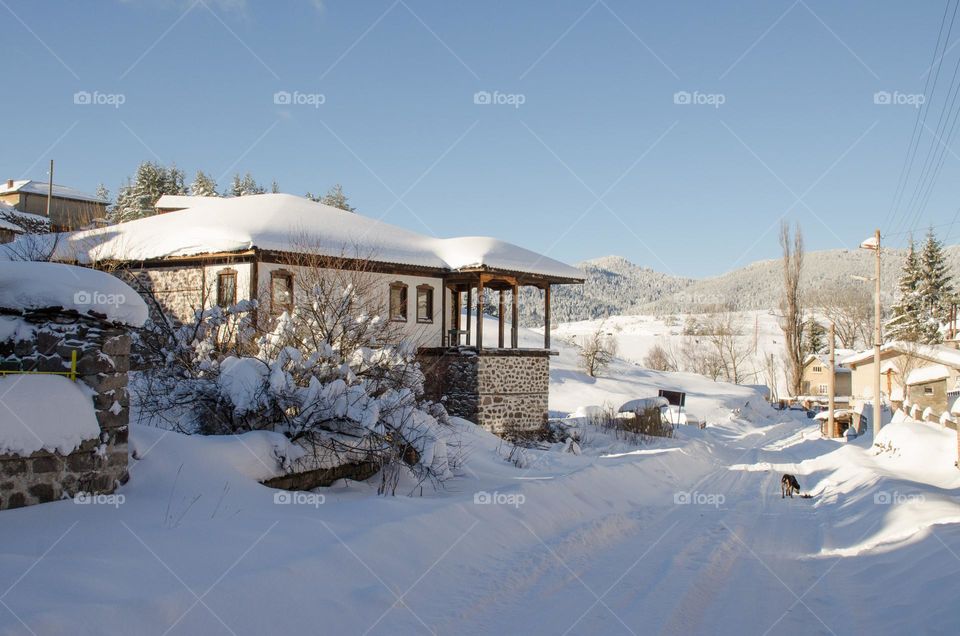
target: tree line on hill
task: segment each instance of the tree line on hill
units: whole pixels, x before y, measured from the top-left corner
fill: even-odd
[[[215,179],[199,169],[192,182],[187,186],[185,172],[173,164],[164,166],[158,162],[145,161],[140,163],[133,177],[128,177],[118,190],[116,199],[108,208],[108,220],[112,223],[124,222],[156,214],[155,204],[162,195],[186,195],[208,197],[237,197],[267,193],[268,189],[262,185],[248,172],[244,175],[235,174],[229,186],[220,191]],[[308,199],[351,212],[355,212],[340,184],[335,184],[322,196],[309,192],[304,195]],[[110,202],[110,191],[102,183],[97,190],[97,196]],[[272,181],[269,191],[275,193],[280,191],[277,181]]]

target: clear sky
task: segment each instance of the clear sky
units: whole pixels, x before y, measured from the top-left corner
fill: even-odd
[[[142,159],[174,162],[189,174],[203,168],[226,187],[233,172],[251,172],[264,184],[276,179],[284,192],[322,191],[339,181],[361,213],[436,236],[492,234],[569,262],[618,253],[640,264],[679,275],[708,276],[778,253],[776,226],[781,216],[801,223],[810,249],[854,247],[878,225],[902,244],[904,223],[888,218],[918,113],[910,97],[922,93],[944,11],[944,2],[789,0],[638,2],[623,0],[495,1],[429,0],[310,1],[204,0],[0,1],[5,89],[0,102],[3,136],[0,177],[45,179],[47,159],[57,160],[56,182],[92,190],[102,181],[114,192]],[[955,243],[959,161],[952,147],[916,226],[934,225]],[[948,50],[939,82],[948,86],[960,46]],[[83,90],[102,103],[75,104],[74,94]],[[874,103],[877,91],[886,91],[903,103]],[[479,91],[491,93],[490,103],[474,103]],[[290,93],[290,104],[275,102],[280,91]],[[935,131],[936,109],[925,124]],[[960,18],[950,41],[960,40]]]

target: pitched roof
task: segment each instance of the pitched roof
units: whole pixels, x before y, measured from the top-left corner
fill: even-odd
[[[372,218],[331,207],[301,197],[285,194],[263,194],[232,198],[206,198],[202,205],[101,228],[62,234],[56,248],[55,259],[88,263],[98,260],[147,261],[171,257],[245,251],[253,248],[291,252],[303,251],[333,257],[357,257],[383,263],[417,266],[447,271],[483,269],[529,274],[569,282],[582,281],[584,275],[580,270],[527,249],[490,237],[435,238],[394,226]]]
[[[950,372],[946,366],[939,364],[934,364],[913,369],[907,374],[906,383],[908,386],[942,380],[949,378]]]
[[[0,182],[0,195],[21,192],[46,196],[48,193],[48,183],[31,180],[14,180],[9,188],[6,181]],[[83,192],[71,187],[53,184],[52,193],[54,197],[105,204],[109,202],[91,194]]]
[[[49,227],[49,219],[44,216],[23,212],[4,202],[0,201],[0,229],[8,230],[18,234],[26,231],[25,225],[38,227],[45,226],[48,231]]]
[[[956,369],[960,369],[960,350],[955,349],[941,345],[931,345],[894,341],[881,346],[881,355],[889,353],[899,354],[917,357],[947,366]],[[840,363],[844,365],[857,365],[867,363],[872,363],[874,355],[872,349],[846,357]]]

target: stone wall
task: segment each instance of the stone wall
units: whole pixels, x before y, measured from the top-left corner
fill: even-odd
[[[26,327],[17,331],[21,337],[0,342],[0,369],[8,371],[70,371],[72,351],[77,351],[77,381],[90,386],[96,417],[101,431],[100,438],[87,441],[69,455],[40,451],[28,456],[0,455],[0,509],[12,508],[75,496],[78,492],[108,493],[127,480],[127,457],[129,406],[127,375],[129,367],[130,337],[125,328],[73,313],[60,313],[46,311],[5,318],[21,320]],[[33,336],[23,337],[31,331]]]
[[[194,266],[174,267],[129,270],[116,273],[119,277],[127,282],[138,292],[152,292],[157,301],[167,314],[174,319],[181,322],[192,322],[196,310],[203,308],[205,295],[212,292],[211,282],[207,281],[205,290],[204,271],[202,267]]]
[[[425,349],[420,351],[420,360],[426,379],[427,398],[442,401],[451,414],[474,422],[499,435],[522,434],[538,430],[546,424],[548,413],[549,379],[549,355],[547,351],[496,349],[477,351],[471,348],[454,349]]]

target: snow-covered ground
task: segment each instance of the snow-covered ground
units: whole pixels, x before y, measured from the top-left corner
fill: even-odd
[[[960,471],[955,470],[956,433],[930,424],[897,421],[881,433],[882,452],[861,439],[849,444],[820,439],[815,424],[767,409],[750,388],[711,383],[694,375],[649,373],[628,362],[616,362],[601,379],[589,380],[576,369],[576,351],[564,346],[552,363],[551,410],[565,413],[579,406],[648,396],[654,388],[680,388],[690,392],[690,409],[708,420],[708,428],[680,427],[677,437],[634,448],[613,445],[599,433],[589,437],[581,455],[528,449],[518,463],[507,462],[510,447],[466,422],[456,422],[466,459],[460,475],[439,492],[424,489],[423,496],[376,497],[376,483],[344,483],[312,493],[287,493],[262,487],[255,479],[269,473],[272,447],[267,435],[194,438],[137,425],[132,431],[131,481],[113,497],[81,504],[68,501],[0,512],[0,634],[261,634],[265,633],[456,634],[737,634],[956,633],[960,614],[954,595],[960,568]],[[778,497],[782,472],[794,473],[810,499]],[[523,341],[536,342],[537,334],[523,332]]]
[[[555,340],[575,341],[579,337],[595,332],[602,324],[605,330],[617,340],[619,358],[641,365],[649,352],[656,344],[679,352],[684,342],[697,337],[682,335],[687,315],[680,314],[675,317],[675,324],[667,324],[666,318],[649,315],[623,315],[600,319],[559,324],[553,332]],[[750,351],[746,364],[750,384],[766,384],[765,364],[773,354],[777,370],[778,391],[785,395],[786,383],[782,360],[784,348],[783,334],[778,319],[771,311],[733,311],[740,329],[742,347]],[[693,314],[694,319],[704,320],[706,316]]]

